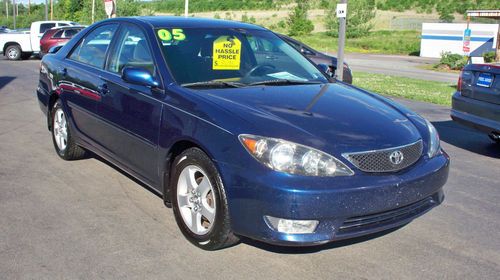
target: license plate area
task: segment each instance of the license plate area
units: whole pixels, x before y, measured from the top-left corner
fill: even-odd
[[[481,87],[485,87],[490,88],[493,83],[493,75],[490,73],[480,73],[477,80],[476,85]]]

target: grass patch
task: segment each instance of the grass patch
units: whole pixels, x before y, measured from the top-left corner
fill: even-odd
[[[454,70],[446,68],[437,67],[437,65],[434,65],[426,64],[424,65],[420,65],[416,66],[416,67],[421,69],[435,71],[439,72],[450,73],[458,74],[462,71],[460,70]]]
[[[437,104],[450,106],[452,93],[455,91],[455,86],[447,83],[415,79],[403,77],[399,77],[380,74],[376,74],[361,72],[353,72],[353,84],[357,86],[379,94],[404,98]]]
[[[418,55],[420,50],[420,32],[411,30],[399,31],[390,31],[383,30],[379,31],[372,31],[369,36],[358,38],[346,38],[346,52],[369,53],[398,54],[407,55]],[[300,41],[320,51],[327,52],[336,51],[338,47],[338,42],[337,38],[329,36],[323,32],[295,37]]]

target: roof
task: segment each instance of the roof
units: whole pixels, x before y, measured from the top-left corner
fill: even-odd
[[[467,12],[467,16],[474,17],[484,17],[489,18],[500,19],[500,10],[468,10]]]
[[[179,27],[188,28],[192,27],[219,28],[232,28],[253,29],[257,29],[266,30],[265,28],[255,25],[241,22],[225,20],[217,19],[200,18],[192,17],[166,16],[147,16],[143,17],[134,17],[134,18],[150,24],[155,28],[164,27]]]

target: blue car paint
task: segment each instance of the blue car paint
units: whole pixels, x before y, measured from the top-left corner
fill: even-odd
[[[169,155],[173,147],[181,143],[191,143],[203,149],[214,162],[221,176],[227,195],[232,227],[235,233],[271,243],[289,245],[306,245],[353,237],[402,225],[442,202],[443,198],[442,187],[448,178],[449,158],[444,152],[430,159],[427,155],[429,134],[424,119],[400,105],[388,99],[342,83],[332,83],[324,85],[309,85],[228,89],[193,90],[181,87],[175,83],[162,56],[153,29],[159,27],[207,27],[263,29],[253,25],[216,20],[154,17],[107,20],[93,25],[81,32],[55,55],[48,55],[43,58],[37,95],[42,111],[47,114],[55,96],[60,98],[69,117],[70,126],[78,144],[91,150],[150,186],[168,200],[168,185]],[[157,92],[143,86],[125,83],[118,75],[65,58],[76,43],[91,30],[98,26],[109,23],[138,25],[146,32],[160,74],[157,78],[162,92]],[[343,161],[356,173],[353,177],[311,177],[287,174],[274,171],[257,162],[243,147],[237,137],[242,133],[280,138],[310,146],[328,153]],[[424,151],[418,162],[406,169],[395,173],[372,174],[363,172],[341,157],[341,153],[380,149],[408,144],[423,139]],[[433,201],[424,211],[378,226],[343,235],[338,230],[343,221],[348,218],[383,212],[413,204],[426,198]],[[321,221],[314,234],[282,234],[271,229],[264,221],[264,215],[296,219],[315,219]],[[80,94],[58,92],[62,80],[69,76],[78,78]],[[104,95],[100,87],[104,81],[108,86]],[[69,90],[76,85],[68,83]]]

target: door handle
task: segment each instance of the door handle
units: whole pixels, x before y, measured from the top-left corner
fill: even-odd
[[[98,92],[103,95],[105,95],[110,92],[109,91],[107,84],[103,83],[105,84],[103,84],[99,86],[98,87]]]

